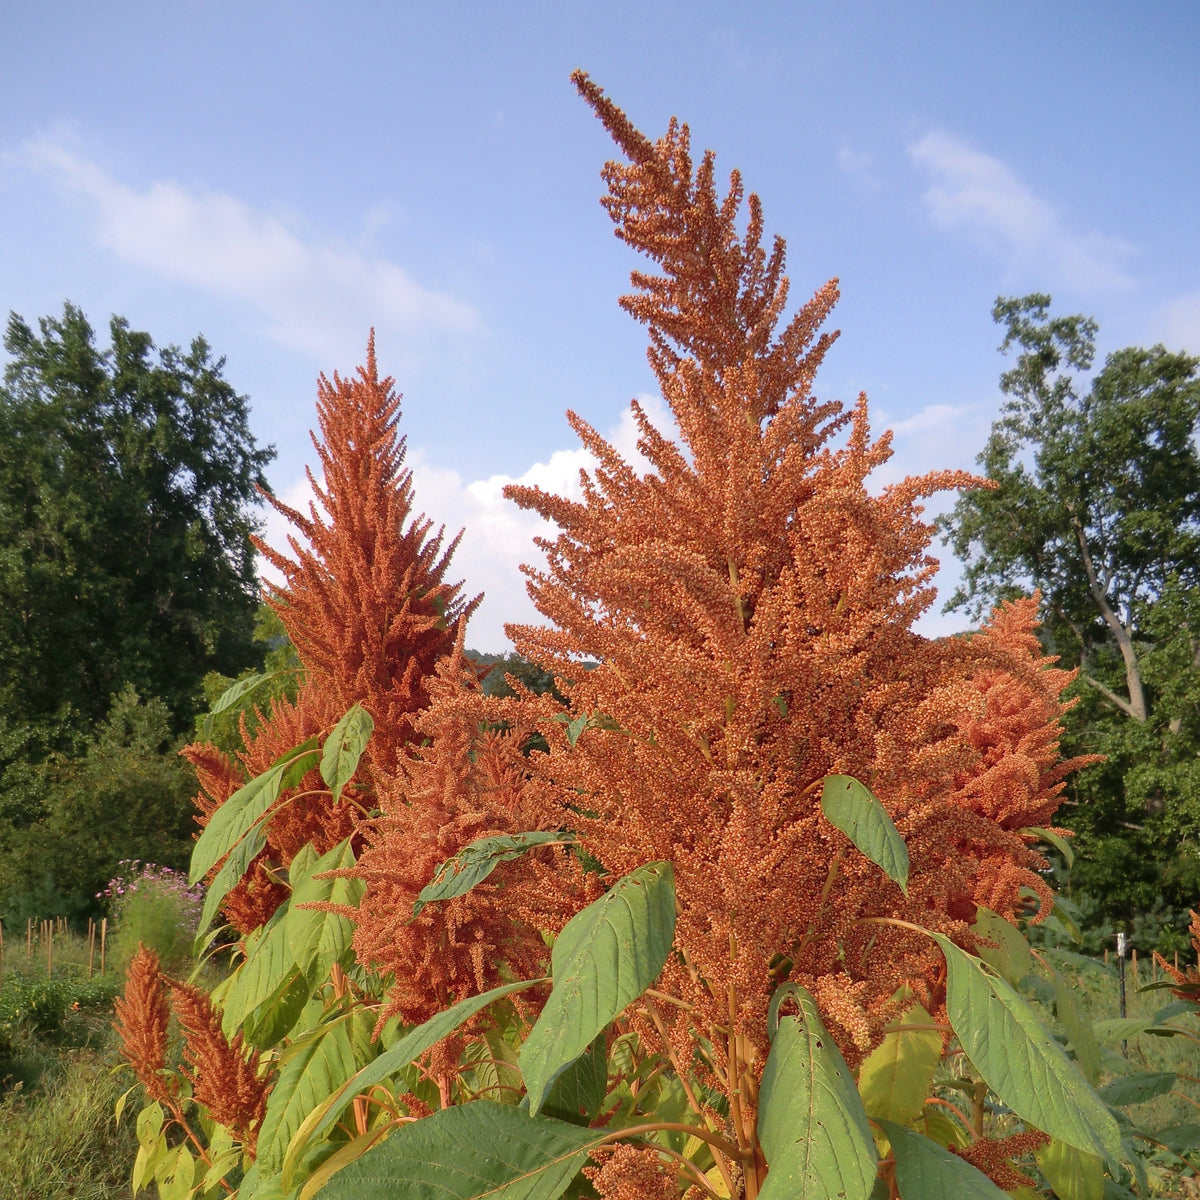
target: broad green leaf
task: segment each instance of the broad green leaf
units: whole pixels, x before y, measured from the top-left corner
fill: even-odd
[[[208,718],[219,715],[237,706],[247,697],[269,682],[288,672],[282,670],[252,675],[236,682],[224,691],[209,711]]]
[[[1086,1153],[1057,1139],[1035,1152],[1035,1159],[1039,1168],[1050,1184],[1059,1200],[1103,1200],[1104,1195],[1103,1160],[1094,1155]]]
[[[882,1042],[863,1063],[859,1070],[858,1089],[868,1116],[908,1125],[920,1114],[929,1091],[934,1072],[942,1054],[942,1035],[935,1028],[887,1031]],[[899,1025],[933,1025],[933,1019],[918,1002],[904,1016]]]
[[[920,1125],[926,1137],[944,1148],[955,1146],[962,1148],[969,1144],[969,1135],[958,1122],[939,1109],[930,1106],[924,1109],[919,1118]]]
[[[297,1160],[307,1145],[320,1139],[335,1123],[345,1107],[355,1095],[361,1094],[395,1075],[487,1006],[515,992],[546,983],[547,978],[504,985],[458,1003],[405,1034],[389,1049],[357,1072],[327,1101],[315,1109],[289,1147],[284,1169]]]
[[[574,748],[579,738],[587,727],[588,723],[588,714],[583,714],[568,722],[566,726],[566,734],[570,747]]]
[[[1153,1018],[1112,1018],[1093,1022],[1093,1029],[1100,1042],[1111,1043],[1127,1040],[1146,1032],[1159,1029]]]
[[[169,1151],[159,1163],[155,1171],[155,1180],[157,1184],[160,1200],[189,1200],[195,1175],[195,1161],[186,1142],[181,1143],[176,1149]]]
[[[1052,846],[1062,855],[1068,868],[1072,867],[1074,863],[1074,850],[1068,841],[1059,834],[1047,828],[1041,827],[1029,827],[1019,831],[1024,834],[1030,834]]]
[[[285,1064],[268,1098],[267,1110],[258,1138],[257,1160],[263,1164],[262,1170],[275,1172],[282,1168],[285,1154],[293,1135],[310,1112],[354,1075],[355,1062],[345,1023],[331,1025],[324,1035],[309,1042]],[[288,1187],[290,1181],[284,1177],[283,1184]]]
[[[1200,1006],[1191,1001],[1181,1000],[1176,1000],[1169,1003],[1156,1012],[1153,1019],[1156,1025],[1162,1025],[1178,1015],[1200,1011]]]
[[[1032,953],[1025,938],[1017,928],[998,914],[979,906],[975,923],[971,927],[971,931],[975,936],[997,944],[995,946],[981,945],[976,948],[976,952],[981,959],[997,969],[1006,980],[1015,986],[1028,974],[1032,966]]]
[[[256,857],[265,848],[266,840],[261,828],[255,827],[235,847],[208,886],[198,928],[198,934],[202,934],[215,917],[228,893],[239,883]]]
[[[1098,1090],[1098,1095],[1108,1104],[1117,1107],[1141,1103],[1167,1093],[1175,1086],[1177,1078],[1174,1073],[1145,1072],[1115,1078]]]
[[[225,995],[222,1016],[222,1028],[227,1038],[236,1033],[250,1013],[273,997],[298,965],[288,943],[285,906],[274,914],[266,926],[252,934],[247,940],[247,957],[234,974],[232,984]]]
[[[295,967],[270,997],[247,1015],[242,1027],[246,1040],[250,1045],[263,1049],[271,1048],[295,1027],[309,1003],[312,993],[307,978]]]
[[[989,973],[981,963],[940,934],[932,934],[943,950],[947,964],[947,1011],[952,1026],[966,1055],[1001,1101],[1032,1126],[1088,1153],[1100,1153],[1115,1165],[1120,1156],[1120,1136],[1113,1117],[1026,1002],[1006,981]]]
[[[608,1076],[605,1037],[602,1032],[584,1052],[556,1078],[545,1098],[541,1111],[547,1116],[575,1124],[588,1125],[596,1117],[605,1095]],[[662,1119],[661,1107],[655,1105],[656,1116]]]
[[[610,1136],[606,1130],[594,1130],[528,1113],[518,1107],[478,1100],[434,1112],[431,1116],[399,1127],[383,1142],[336,1174],[318,1194],[322,1200],[483,1200],[558,1200],[587,1160],[588,1152]]]
[[[304,763],[306,770],[316,763],[315,739],[310,739],[279,757],[267,771],[251,780],[226,800],[213,814],[193,849],[189,879],[192,884],[198,882],[239,843],[278,799],[286,775]]]
[[[577,836],[567,831],[546,831],[507,835],[489,836],[472,842],[438,867],[431,882],[421,891],[413,907],[413,917],[417,916],[427,903],[456,897],[464,894],[488,877],[500,863],[516,859],[531,849],[546,845],[563,845],[577,842]]]
[[[658,978],[673,944],[675,924],[674,870],[669,862],[648,863],[623,877],[606,894],[572,918],[557,936],[552,952],[553,991],[521,1049],[520,1063],[530,1101],[530,1113],[537,1114],[555,1077],[586,1050],[599,1033]]]
[[[374,728],[371,716],[361,705],[355,704],[339,721],[325,742],[320,759],[320,771],[323,780],[331,790],[335,801],[339,800],[343,789],[353,776]]]
[[[822,792],[822,810],[827,820],[846,835],[865,856],[877,865],[907,894],[909,859],[907,849],[891,818],[876,797],[860,782],[848,776],[832,775],[825,779]]]
[[[1156,1138],[1176,1153],[1181,1154],[1190,1152],[1200,1149],[1200,1125],[1192,1122],[1171,1126],[1158,1132]]]
[[[1098,1082],[1101,1068],[1101,1057],[1100,1046],[1090,1020],[1080,1007],[1074,990],[1056,970],[1051,978],[1054,989],[1056,1013],[1074,1051],[1080,1068],[1087,1081],[1094,1086]]]
[[[882,1119],[879,1123],[891,1146],[895,1159],[895,1174],[901,1200],[1007,1200],[1006,1194],[970,1163],[915,1131],[893,1122]]]
[[[327,977],[333,965],[340,960],[350,947],[353,934],[352,922],[340,914],[304,907],[311,904],[326,903],[355,907],[360,900],[365,886],[361,880],[344,878],[316,878],[328,872],[350,868],[355,861],[350,839],[346,839],[292,878],[293,891],[286,920],[286,934],[291,953],[313,988],[318,987]]]
[[[866,1112],[848,1069],[834,1041],[823,1024],[813,997],[797,984],[783,984],[772,998],[768,1029],[774,1027],[759,1093],[758,1136],[768,1164],[767,1180],[759,1193],[760,1200],[868,1200],[876,1179],[877,1155]],[[795,1002],[799,1015],[777,1016],[781,1003]]]

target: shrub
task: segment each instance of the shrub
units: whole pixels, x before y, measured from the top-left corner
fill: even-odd
[[[153,949],[168,969],[176,970],[189,958],[203,902],[203,887],[189,885],[185,874],[168,867],[136,860],[123,860],[119,865],[123,869],[97,897],[108,901],[110,917],[115,927],[112,943],[113,966],[122,971],[133,957],[140,942]]]

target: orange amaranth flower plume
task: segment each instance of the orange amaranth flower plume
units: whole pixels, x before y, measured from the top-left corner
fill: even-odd
[[[650,329],[649,358],[681,436],[673,443],[633,404],[648,472],[639,473],[574,413],[568,419],[596,460],[577,502],[515,485],[506,494],[559,526],[542,570],[526,568],[531,596],[552,627],[510,626],[517,649],[561,677],[574,715],[600,714],[572,747],[560,722],[542,723],[550,753],[530,756],[525,809],[537,827],[571,826],[615,875],[660,858],[675,863],[679,908],[676,947],[662,984],[690,1004],[690,1018],[664,1014],[683,1053],[698,1033],[713,1043],[717,1073],[731,1089],[730,1069],[760,1071],[767,1050],[765,1013],[771,990],[786,976],[810,988],[852,1066],[875,1044],[898,985],[907,980],[934,1005],[942,960],[928,939],[864,920],[889,915],[968,938],[962,900],[994,906],[1009,917],[1040,862],[1013,823],[1034,815],[1048,821],[1058,801],[1059,694],[1069,678],[1037,653],[1029,607],[998,615],[988,633],[973,639],[928,640],[911,629],[933,599],[932,527],[921,519],[921,499],[939,490],[984,483],[964,472],[939,472],[868,491],[868,475],[890,457],[890,434],[871,440],[864,396],[850,409],[812,396],[813,376],[836,335],[819,332],[839,293],[830,281],[777,332],[789,296],[781,238],[764,248],[761,205],[751,194],[745,234],[737,232],[744,188],[736,172],[724,197],[717,194],[712,153],[693,166],[687,127],[672,122],[665,137],[653,144],[580,72],[574,79],[630,162],[606,165],[607,206],[621,238],[656,262],[662,274],[635,273],[623,306]],[[871,786],[909,842],[912,866],[907,897],[825,820],[819,803],[823,778],[848,774]],[[1011,711],[1014,695],[1030,705],[1022,715]]]
[[[266,770],[277,757],[309,737],[325,734],[357,702],[373,716],[375,730],[361,762],[355,784],[336,805],[315,770],[281,796],[264,828],[267,845],[222,907],[234,927],[246,934],[266,922],[288,894],[273,869],[286,866],[305,843],[321,854],[354,832],[363,813],[376,806],[375,778],[394,774],[399,757],[414,736],[414,717],[428,702],[427,679],[479,601],[464,601],[460,585],[444,582],[457,537],[444,549],[442,533],[431,534],[432,522],[414,514],[411,472],[404,468],[405,440],[396,433],[401,403],[390,378],[379,379],[372,333],[365,365],[353,379],[319,378],[317,410],[321,437],[312,436],[324,476],[321,484],[308,472],[316,499],[306,516],[268,495],[267,499],[291,521],[297,533],[289,537],[292,556],[255,543],[286,581],[266,591],[291,638],[306,674],[296,701],[275,700],[252,732],[243,721],[246,749],[237,765],[203,742],[183,751],[196,766],[203,790],[197,801],[201,824],[248,779]]]
[[[439,659],[452,648],[458,628],[479,603],[463,599],[460,585],[445,582],[445,575],[461,534],[443,548],[443,532],[432,533],[432,520],[414,515],[411,471],[404,467],[405,438],[396,435],[401,405],[391,377],[379,379],[372,332],[365,364],[353,379],[319,379],[317,409],[321,438],[312,438],[323,472],[323,483],[307,472],[316,499],[306,516],[270,495],[267,500],[292,523],[299,536],[289,536],[292,558],[257,541],[258,550],[284,577],[283,585],[267,585],[268,600],[281,619],[305,668],[308,682],[343,713],[359,702],[373,715],[378,733],[371,743],[371,759],[376,765],[390,767],[413,735],[413,716],[428,704],[427,681]]]
[[[116,1029],[121,1039],[121,1053],[128,1061],[150,1099],[166,1103],[173,1093],[169,1077],[165,1074],[169,1011],[166,989],[156,953],[140,944],[128,968],[124,996],[116,998],[115,1007],[117,1019]]]
[[[240,1032],[229,1041],[222,1032],[220,1016],[212,1007],[207,993],[191,985],[170,980],[172,1006],[184,1035],[184,1074],[191,1082],[195,1101],[205,1107],[212,1119],[227,1127],[254,1153],[258,1131],[265,1115],[269,1084],[260,1074],[258,1051],[244,1052]]]
[[[381,813],[366,829],[366,844],[352,872],[367,885],[359,907],[347,913],[355,923],[354,946],[359,961],[393,975],[395,981],[379,1016],[380,1023],[398,1012],[407,1023],[422,1022],[447,1005],[498,984],[502,967],[529,978],[542,974],[548,951],[536,925],[514,918],[512,903],[497,903],[519,865],[503,866],[486,882],[454,900],[433,902],[414,917],[414,903],[440,865],[476,838],[526,829],[520,806],[525,780],[524,760],[519,751],[525,732],[486,722],[476,671],[463,660],[461,637],[452,654],[443,659],[429,685],[433,703],[415,721],[423,742],[391,777],[380,777],[378,800]],[[555,852],[542,851],[543,861]]]

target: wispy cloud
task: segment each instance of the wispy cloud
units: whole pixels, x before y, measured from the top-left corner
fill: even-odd
[[[1035,193],[1008,164],[977,149],[948,132],[935,130],[908,146],[909,157],[930,177],[931,183],[924,197],[931,218],[941,227],[964,230],[979,237],[1013,269],[1035,267],[1048,274],[1051,286],[1057,279],[1078,290],[1128,287],[1134,283],[1123,267],[1135,248],[1124,240],[1096,232],[1073,231],[1053,205]]]
[[[399,264],[360,251],[309,241],[282,221],[224,193],[192,191],[173,181],[157,182],[140,189],[128,185],[82,154],[64,136],[46,136],[31,140],[6,160],[40,172],[59,192],[81,201],[92,220],[97,241],[122,261],[145,268],[156,275],[251,305],[262,317],[265,332],[280,343],[330,361],[360,351],[367,327],[374,326],[412,347],[438,333],[466,331],[478,323],[475,312],[461,301],[419,285]]]
[[[408,464],[412,469],[416,507],[452,536],[462,529],[465,534],[451,566],[451,577],[463,580],[468,597],[483,592],[485,601],[472,619],[467,641],[470,647],[483,651],[498,651],[509,647],[504,631],[505,623],[535,623],[541,620],[526,592],[521,564],[541,565],[543,557],[532,541],[536,536],[553,536],[556,531],[536,514],[519,508],[503,496],[504,487],[511,483],[531,485],[564,497],[581,499],[579,471],[593,468],[596,462],[588,451],[578,448],[553,452],[547,461],[536,463],[519,476],[499,474],[473,481],[463,479],[460,473],[432,462],[420,449],[410,454]],[[637,455],[637,427],[629,411],[606,437],[630,463],[645,469],[649,466]],[[642,395],[638,400],[657,427],[670,435],[674,430],[673,419],[659,398]],[[266,541],[281,550],[287,546],[288,524],[272,510],[267,516]],[[284,502],[305,512],[313,496],[306,479],[301,479],[283,493]]]

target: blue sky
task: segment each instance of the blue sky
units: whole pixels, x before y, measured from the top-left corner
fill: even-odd
[[[675,114],[763,199],[768,229],[786,236],[795,298],[839,275],[844,295],[833,321],[843,332],[817,381],[818,395],[849,401],[867,391],[876,429],[894,427],[896,454],[880,478],[972,464],[1000,404],[994,297],[1048,290],[1058,309],[1097,316],[1102,350],[1161,341],[1200,354],[1200,71],[1200,8],[1191,3],[619,3],[244,3],[83,5],[46,0],[7,8],[0,50],[0,307],[34,319],[73,300],[102,332],[115,311],[165,345],[203,332],[251,403],[254,434],[279,449],[269,479],[280,494],[300,498],[318,372],[353,370],[375,325],[381,367],[398,379],[419,505],[439,523],[468,531],[456,564],[469,589],[488,594],[468,640],[481,649],[503,649],[503,622],[530,616],[517,563],[530,559],[537,522],[500,498],[503,481],[519,478],[570,489],[583,459],[562,414],[569,406],[632,451],[627,401],[654,393],[641,330],[616,307],[636,258],[616,240],[597,201],[611,142],[567,81],[573,67],[585,68],[651,137]],[[929,633],[962,627],[936,610],[921,625]]]

